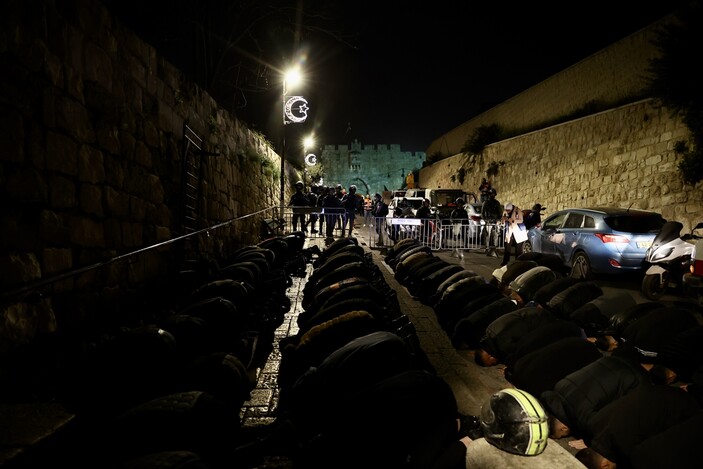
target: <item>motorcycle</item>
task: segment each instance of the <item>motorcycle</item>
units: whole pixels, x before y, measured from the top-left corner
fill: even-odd
[[[703,306],[703,223],[699,223],[693,230],[692,235],[694,242],[694,248],[691,254],[691,262],[689,267],[690,271],[684,274],[683,279],[684,286],[694,293],[700,306]]]
[[[669,221],[664,224],[645,253],[644,264],[647,266],[640,290],[646,298],[656,301],[669,289],[676,289],[681,287],[684,273],[688,271],[692,252],[694,247],[692,234],[681,235],[682,223],[675,221]]]

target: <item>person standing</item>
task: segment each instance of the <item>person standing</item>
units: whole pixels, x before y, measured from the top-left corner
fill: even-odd
[[[455,202],[456,206],[452,211],[450,215],[450,221],[452,225],[452,229],[455,249],[451,256],[463,259],[464,255],[461,249],[464,245],[466,241],[466,231],[469,221],[467,212],[464,206],[465,201],[461,198],[457,198]]]
[[[298,181],[295,185],[295,191],[290,200],[288,205],[293,207],[292,225],[293,231],[297,231],[298,221],[300,221],[301,229],[302,231],[306,231],[305,214],[296,210],[297,207],[303,207],[308,206],[308,199],[306,195],[303,191],[304,185],[302,181]]]
[[[324,232],[324,228],[325,216],[321,213],[323,213],[323,202],[328,194],[328,188],[324,186],[319,186],[317,197],[316,208],[318,213],[319,231],[321,237]]]
[[[483,178],[481,183],[479,187],[480,201],[482,203],[488,200],[492,187],[490,183],[491,182],[488,182],[486,178]]]
[[[417,211],[415,217],[421,220],[421,231],[420,239],[422,242],[429,243],[432,238],[432,224],[429,222],[432,217],[430,206],[430,201],[428,198],[424,198],[421,207]]]
[[[403,197],[400,202],[398,202],[394,210],[393,218],[403,218],[408,216],[408,212],[412,217],[412,213],[408,206],[407,198]],[[393,223],[391,227],[391,239],[395,242],[399,242],[400,229],[400,225],[397,223]]]
[[[532,209],[528,212],[524,219],[525,227],[528,230],[535,226],[539,225],[541,222],[541,211],[545,209],[538,203],[533,205]]]
[[[388,204],[383,201],[381,194],[376,193],[374,197],[374,205],[373,212],[374,222],[378,236],[377,245],[384,245],[383,238],[383,234],[385,218],[388,214],[389,210]]]
[[[515,258],[519,257],[522,253],[523,244],[527,239],[527,232],[524,224],[522,212],[518,207],[511,203],[507,203],[501,220],[505,225],[504,231],[505,235],[504,240],[505,241],[503,258],[501,266],[507,265],[510,259],[510,253],[511,249],[515,248]]]
[[[322,204],[323,209],[325,213],[326,232],[326,236],[328,239],[333,238],[335,226],[340,217],[340,213],[343,211],[341,200],[337,197],[336,192],[334,187],[330,187],[328,190],[328,194],[324,197]]]
[[[371,225],[371,221],[373,209],[373,202],[369,194],[367,193],[364,198],[363,204],[364,216],[364,222],[363,227],[367,227]]]
[[[335,193],[336,197],[340,200],[340,203],[344,197],[346,193],[346,191],[341,184],[337,184],[335,189]],[[336,228],[341,231],[341,222],[343,217],[338,216],[336,219],[336,224],[337,224]]]
[[[308,200],[308,205],[311,207],[316,207],[318,200],[318,192],[319,187],[313,184],[306,196]],[[311,229],[310,231],[312,235],[318,232],[315,228],[315,224],[319,217],[318,213],[312,212],[310,215],[309,224]]]
[[[341,236],[345,238],[345,230],[348,225],[348,233],[351,237],[354,226],[355,216],[359,209],[360,202],[356,192],[357,188],[354,184],[349,187],[349,192],[345,195],[341,201],[342,205],[344,208],[344,212],[342,216],[342,221]]]
[[[498,223],[502,213],[502,208],[500,203],[496,198],[497,193],[496,189],[492,188],[489,192],[488,197],[482,205],[481,212],[481,218],[485,221],[486,247],[486,255],[488,256],[497,257],[496,249],[499,230]]]

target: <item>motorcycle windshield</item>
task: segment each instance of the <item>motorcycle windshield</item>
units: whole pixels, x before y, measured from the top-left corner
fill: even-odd
[[[652,244],[653,246],[657,246],[668,242],[680,237],[681,230],[683,227],[682,223],[675,221],[669,221],[664,224],[659,232],[655,237]]]

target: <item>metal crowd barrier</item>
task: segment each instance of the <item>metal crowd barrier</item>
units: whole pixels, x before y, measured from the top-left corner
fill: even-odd
[[[391,247],[403,239],[414,238],[434,250],[485,250],[490,244],[501,251],[504,246],[502,231],[502,224],[452,224],[449,220],[383,217],[377,218],[356,214],[354,222],[354,235],[361,239],[371,248],[383,248]],[[343,209],[322,209],[311,207],[298,207],[284,210],[281,234],[287,234],[297,231],[304,231],[306,236],[319,237],[327,237],[327,223],[333,223],[332,238],[342,237],[342,223],[345,216]],[[350,236],[348,226],[344,234]]]
[[[283,211],[282,221],[283,222],[278,234],[286,235],[296,231],[302,231],[306,233],[306,236],[321,237],[327,237],[327,227],[332,226],[332,237],[337,238],[342,236],[342,223],[346,215],[344,208],[330,208],[302,207],[291,207]],[[363,215],[355,214],[354,228],[358,228],[363,219]],[[350,235],[348,225],[345,231],[346,236]]]

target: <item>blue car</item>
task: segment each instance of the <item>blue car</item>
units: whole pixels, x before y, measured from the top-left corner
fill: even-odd
[[[586,279],[591,278],[593,274],[613,274],[625,272],[638,272],[642,270],[646,250],[651,245],[654,238],[666,221],[659,213],[633,209],[597,207],[595,208],[573,208],[560,210],[549,216],[539,225],[528,230],[528,237],[523,246],[523,252],[534,252],[558,255],[566,268],[570,268],[572,276]]]

